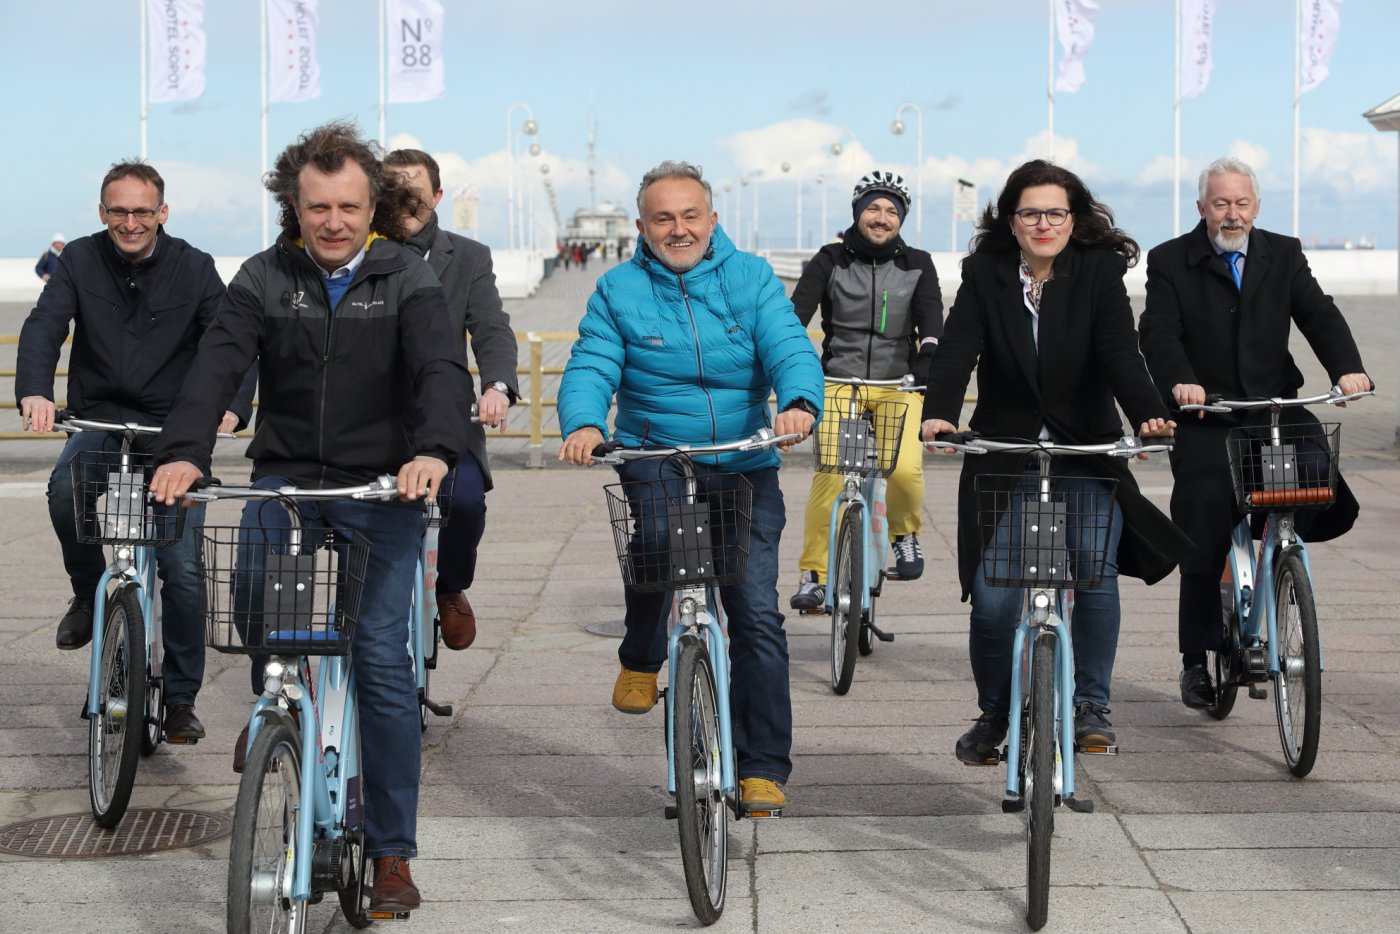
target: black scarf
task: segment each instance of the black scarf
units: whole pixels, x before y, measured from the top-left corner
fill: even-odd
[[[897,236],[883,245],[872,244],[860,231],[854,223],[845,233],[843,239],[844,247],[863,262],[879,263],[890,260],[906,247],[901,237]]]
[[[429,218],[425,223],[421,230],[404,241],[404,246],[414,252],[421,257],[426,257],[430,250],[438,232],[439,228],[438,220],[435,212],[431,212]]]

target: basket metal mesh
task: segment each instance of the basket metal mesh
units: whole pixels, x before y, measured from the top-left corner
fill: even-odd
[[[1070,485],[1052,476],[1048,497],[1043,500],[1037,491],[1038,477],[1021,475],[983,475],[976,478],[978,521],[983,541],[982,563],[987,585],[997,587],[1091,588],[1100,584],[1108,546],[1116,481],[1096,480],[1091,490],[1081,482]]]
[[[154,464],[152,455],[111,450],[89,450],[77,452],[70,461],[77,538],[83,544],[169,546],[179,541],[184,529],[185,509],[181,506],[168,506],[149,503],[147,495]]]
[[[1266,426],[1236,428],[1230,431],[1227,443],[1237,508],[1245,513],[1325,507],[1335,500],[1341,427],[1338,423],[1279,425],[1276,431]]]
[[[752,487],[747,478],[727,473],[722,484],[711,478],[694,497],[687,497],[684,479],[632,481],[605,486],[616,551],[625,585],[637,591],[662,591],[713,584],[726,585],[742,581],[746,572],[751,526]]]

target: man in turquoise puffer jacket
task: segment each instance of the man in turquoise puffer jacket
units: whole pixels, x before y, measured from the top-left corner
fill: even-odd
[[[632,260],[604,274],[591,298],[561,384],[558,407],[564,441],[559,460],[591,466],[591,451],[605,440],[611,399],[617,397],[616,438],[627,446],[724,443],[739,440],[770,424],[777,433],[806,437],[822,410],[823,378],[820,361],[770,266],[761,258],[738,251],[718,225],[711,190],[696,166],[666,161],[643,177],[638,197],[640,239]],[[709,490],[723,489],[727,478],[741,473],[753,487],[748,573],[744,582],[720,589],[729,617],[732,716],[742,807],[761,811],[782,808],[789,774],[792,726],[786,638],[777,599],[778,545],[786,514],[777,478],[778,453],[760,450],[702,458],[695,470]],[[613,706],[626,713],[645,714],[657,701],[657,674],[665,661],[669,594],[626,590],[626,634],[618,651],[622,667],[613,692]],[[677,473],[672,461],[652,459],[629,462],[618,470],[623,481],[659,480]],[[776,392],[779,414],[771,421],[767,398]]]

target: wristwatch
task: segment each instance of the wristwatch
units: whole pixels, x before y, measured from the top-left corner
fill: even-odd
[[[505,395],[509,398],[510,394],[508,383],[500,380],[496,380],[487,384],[483,388],[483,392],[487,389],[494,389]]]
[[[819,413],[815,405],[806,399],[799,397],[787,406],[785,410],[791,410],[796,409],[804,412],[816,418]]]

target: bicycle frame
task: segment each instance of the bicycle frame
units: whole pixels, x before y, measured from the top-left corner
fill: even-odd
[[[1018,798],[1022,793],[1020,761],[1022,725],[1022,704],[1018,702],[1025,694],[1023,683],[1024,659],[1029,645],[1041,630],[1050,630],[1056,634],[1054,697],[1055,701],[1057,749],[1055,783],[1056,794],[1063,800],[1073,799],[1075,791],[1073,720],[1072,690],[1067,687],[1073,684],[1073,655],[1070,627],[1060,614],[1064,604],[1064,593],[1029,589],[1030,608],[1018,626],[1013,639],[1011,691],[1012,703],[1008,712],[1007,767],[1006,794]]]
[[[100,669],[105,637],[106,610],[110,583],[118,580],[117,589],[136,588],[145,626],[147,650],[153,677],[161,677],[154,652],[161,643],[160,623],[154,612],[155,565],[153,549],[148,546],[116,545],[113,560],[101,575],[95,592],[89,678],[85,718],[91,719],[100,715]]]
[[[413,589],[413,604],[409,613],[409,634],[408,647],[414,661],[415,682],[420,693],[424,690],[430,637],[428,633],[432,631],[435,608],[434,586],[436,578],[438,529],[428,527],[421,542],[415,571]]]
[[[716,684],[716,704],[720,727],[721,792],[727,797],[733,796],[737,790],[736,767],[733,746],[729,691],[729,659],[724,635],[718,620],[710,611],[706,596],[706,586],[681,590],[678,596],[680,611],[668,637],[668,699],[676,696],[676,679],[682,637],[689,632],[705,640]],[[674,797],[677,789],[673,757],[670,753],[675,747],[675,715],[666,716],[667,766],[667,791]]]
[[[1277,611],[1272,584],[1276,560],[1282,548],[1296,548],[1309,579],[1314,579],[1306,547],[1293,528],[1291,513],[1268,513],[1256,556],[1249,518],[1244,519],[1233,529],[1229,560],[1233,581],[1232,585],[1236,609],[1239,614],[1242,648],[1258,648],[1262,636],[1266,644],[1269,674],[1278,675],[1281,669],[1278,652]],[[1325,660],[1319,642],[1319,657],[1325,671]]]
[[[882,587],[884,570],[889,548],[888,541],[886,501],[885,497],[887,482],[884,477],[874,476],[861,479],[853,475],[846,475],[844,488],[833,503],[829,521],[828,544],[828,585],[823,608],[829,614],[833,608],[833,590],[829,583],[835,579],[835,559],[840,522],[847,505],[856,504],[868,507],[862,510],[861,526],[863,549],[866,556],[863,585],[860,589],[860,605],[851,609],[854,614],[863,615],[870,609],[872,593],[878,594]]]

